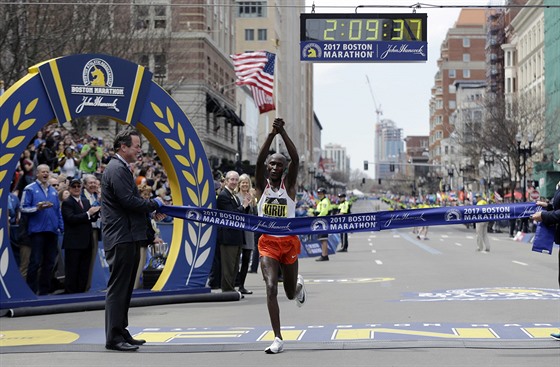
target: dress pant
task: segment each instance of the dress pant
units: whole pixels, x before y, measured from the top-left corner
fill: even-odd
[[[115,245],[112,249],[106,252],[106,259],[109,266],[110,274],[107,288],[105,312],[105,320],[106,344],[115,344],[126,340],[128,321],[128,312],[138,266],[139,262],[139,250],[142,242],[129,242]]]
[[[236,278],[236,285],[240,288],[244,288],[245,282],[249,268],[250,263],[253,249],[247,249],[243,248],[241,251],[241,257],[240,268]]]
[[[99,228],[95,228],[94,226],[92,233],[92,239],[91,256],[92,260],[89,267],[88,272],[88,278],[86,286],[86,291],[90,289],[91,288],[91,284],[93,277],[93,271],[95,263],[96,260],[97,262],[98,252],[98,247],[101,229]]]
[[[220,245],[216,243],[215,250],[212,265],[208,280],[208,286],[212,289],[221,289],[221,258]]]
[[[340,234],[341,244],[341,248],[343,249],[347,249],[348,247],[348,234],[349,233],[343,232],[341,233]]]
[[[241,250],[241,245],[220,245],[222,271],[221,284],[221,288],[223,292],[235,291],[235,280],[238,272],[239,266],[239,261]]]
[[[488,222],[480,222],[476,224],[477,244],[477,250],[480,251],[490,251],[490,245],[488,235]]]
[[[252,257],[251,261],[250,270],[248,270],[252,273],[256,273],[258,269],[259,263],[259,257],[260,257],[258,249],[258,241],[261,235],[260,233],[254,233],[255,237],[254,243],[254,248],[252,252]]]
[[[89,276],[89,270],[92,258],[92,252],[90,247],[83,249],[65,249],[64,254],[65,252],[65,293],[81,293],[86,292],[87,284]]]
[[[27,274],[27,282],[32,291],[40,295],[45,295],[50,292],[52,275],[58,254],[58,234],[51,232],[30,233],[31,251]]]

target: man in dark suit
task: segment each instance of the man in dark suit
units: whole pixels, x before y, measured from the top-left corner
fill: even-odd
[[[89,274],[90,265],[92,260],[92,228],[91,223],[98,219],[100,207],[98,206],[91,207],[89,201],[81,197],[82,182],[76,178],[71,180],[69,187],[70,195],[67,199],[62,202],[61,209],[65,227],[62,245],[65,251],[65,293],[81,293],[86,291]]]
[[[244,241],[244,231],[222,227],[218,228],[218,243],[220,247],[222,276],[221,277],[221,286],[222,292],[226,292],[235,291],[235,280],[238,272],[241,247]],[[251,198],[247,195],[241,203],[235,194],[235,190],[238,184],[239,178],[239,174],[235,171],[229,171],[226,175],[226,185],[219,194],[217,198],[217,209],[230,212],[239,213],[248,213]]]
[[[547,226],[554,227],[555,231],[554,238],[554,243],[560,244],[560,180],[556,186],[556,191],[553,197],[551,202],[537,201],[537,205],[542,206],[544,209],[533,214],[532,219],[536,221],[540,221]],[[560,340],[560,333],[551,333],[550,335],[553,339]],[[559,272],[559,276],[558,281],[560,286],[560,250],[558,254]],[[556,164],[560,164],[560,160],[558,160]]]
[[[135,129],[129,127],[118,133],[114,141],[115,156],[109,161],[103,173],[101,190],[102,194],[101,211],[103,240],[107,263],[109,264],[110,276],[107,288],[105,315],[106,349],[122,351],[134,351],[146,341],[134,339],[127,329],[128,323],[128,312],[140,255],[140,247],[147,239],[147,227],[146,214],[154,211],[164,203],[159,199],[143,199],[140,195],[132,174],[130,164],[136,161],[142,152],[139,134]],[[157,213],[156,220],[160,220],[165,216]]]

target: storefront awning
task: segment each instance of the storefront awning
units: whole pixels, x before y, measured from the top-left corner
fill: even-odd
[[[206,96],[206,111],[209,113],[213,113],[219,117],[223,117],[230,123],[234,126],[244,126],[243,122],[240,118],[235,112],[235,111],[226,105],[223,105],[218,99],[207,93]]]
[[[206,94],[206,110],[207,112],[216,113],[220,112],[222,109],[220,102],[216,98],[209,94]]]

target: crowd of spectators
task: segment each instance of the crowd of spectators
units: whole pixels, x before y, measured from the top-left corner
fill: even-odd
[[[13,251],[23,277],[27,280],[29,263],[33,256],[34,243],[28,233],[27,214],[22,213],[22,197],[25,187],[37,181],[37,168],[41,165],[47,165],[51,171],[47,183],[57,192],[59,204],[70,197],[70,183],[77,179],[84,183],[81,196],[90,202],[92,206],[99,205],[100,189],[99,181],[108,162],[114,154],[112,145],[104,142],[101,138],[89,135],[81,136],[56,124],[49,124],[39,131],[29,143],[21,156],[12,179],[8,203],[10,238]],[[153,198],[160,197],[167,206],[172,204],[170,188],[166,173],[160,161],[145,153],[134,165],[134,174],[136,182],[146,196]],[[50,292],[55,292],[63,287],[57,279],[63,278],[64,270],[61,252],[59,249],[57,264],[53,273]],[[94,243],[98,241],[99,221],[93,223]],[[87,287],[91,286],[91,268]],[[164,221],[171,222],[173,217],[166,217]],[[94,246],[93,255],[97,253],[97,246]]]
[[[39,131],[29,143],[21,156],[13,176],[9,201],[10,229],[10,236],[14,253],[19,265],[22,276],[26,279],[30,258],[32,258],[34,245],[27,232],[27,216],[21,212],[21,200],[25,187],[37,181],[37,166],[46,165],[50,168],[48,183],[57,192],[59,205],[71,196],[71,183],[79,179],[82,185],[81,197],[94,207],[99,205],[101,195],[100,188],[100,180],[106,165],[115,153],[112,145],[97,137],[89,135],[82,136],[57,124],[49,124]],[[143,196],[147,198],[160,197],[166,205],[173,205],[168,177],[157,155],[145,153],[133,166],[135,182]],[[313,215],[317,200],[315,193],[306,191],[298,194],[297,216]],[[244,263],[241,280],[245,272],[256,273],[258,265],[258,252],[255,245],[251,251],[248,247],[244,257]],[[50,292],[63,288],[56,279],[64,277],[63,254],[60,250],[62,239],[59,244],[59,254]],[[92,221],[93,233],[92,259],[96,256],[98,249],[97,244],[100,238],[100,220]],[[223,189],[225,181],[224,174],[217,170],[214,175],[216,195]],[[93,267],[93,261],[90,267],[86,290],[91,286]],[[142,287],[140,271],[137,275],[136,289]],[[153,223],[157,241],[161,242],[156,224]],[[174,218],[166,217],[162,222],[171,222]],[[245,175],[248,180],[253,181],[250,176]],[[147,262],[143,256],[141,262]],[[331,193],[334,199],[336,193]],[[243,287],[242,281],[238,286]]]

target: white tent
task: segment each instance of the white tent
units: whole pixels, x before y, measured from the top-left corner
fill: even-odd
[[[357,189],[354,189],[348,193],[350,194],[357,197],[361,197],[365,196],[365,194],[359,190]]]

